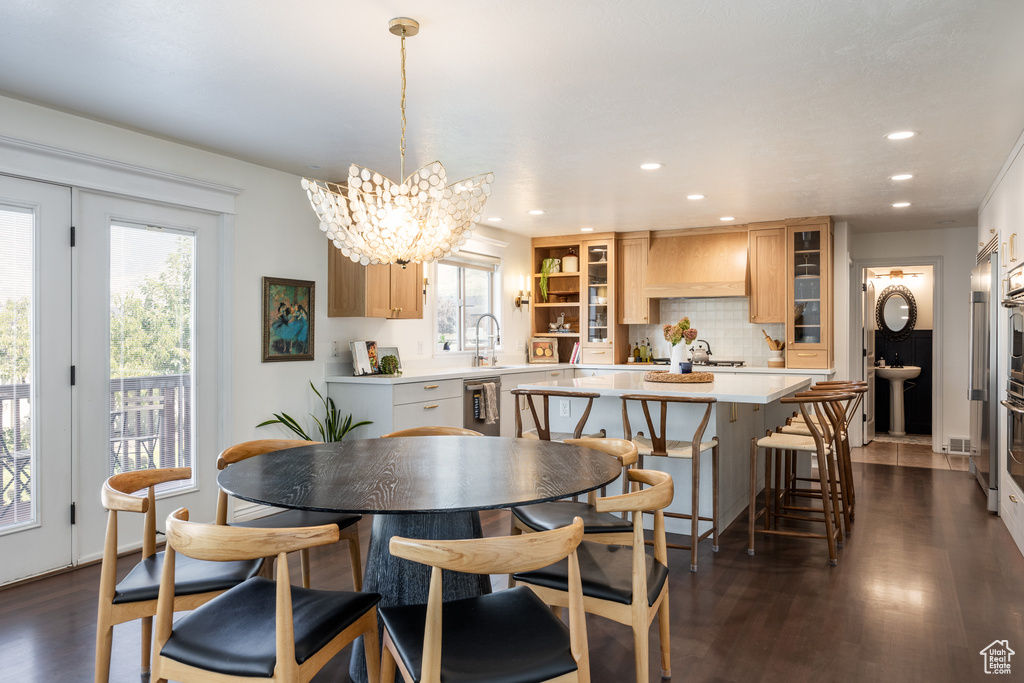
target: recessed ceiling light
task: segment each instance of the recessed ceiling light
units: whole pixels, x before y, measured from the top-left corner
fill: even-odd
[[[541,215],[545,213],[545,211],[543,210],[530,210],[528,213],[532,215]]]
[[[595,228],[591,227],[584,227],[580,229],[582,233],[583,232],[593,232]]]
[[[912,137],[916,135],[916,131],[911,131],[899,131],[887,134],[885,137],[890,140],[898,140],[907,139]]]
[[[663,164],[656,162],[648,162],[640,165],[640,168],[644,170],[656,170],[662,168]]]
[[[894,208],[905,208],[911,206],[910,202],[898,202],[892,204],[893,209]]]
[[[735,217],[729,216],[724,216],[720,218],[721,221],[726,222],[735,220]]]
[[[706,195],[700,194],[689,194],[691,195],[687,195],[687,199],[690,200],[697,200],[704,199]]]
[[[905,173],[903,174],[897,174],[889,177],[892,180],[898,181],[907,180],[913,178],[913,174]]]
[[[503,221],[501,217],[495,217],[489,217],[487,220],[490,222],[499,222]]]

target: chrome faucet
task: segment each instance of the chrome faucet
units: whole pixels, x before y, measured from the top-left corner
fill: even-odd
[[[473,359],[473,367],[479,367],[482,365],[481,361],[486,359],[480,355],[479,338],[479,328],[481,321],[485,318],[491,318],[494,322],[496,329],[496,334],[491,339],[489,361],[489,365],[493,366],[497,364],[496,353],[495,346],[500,343],[500,326],[498,320],[493,314],[485,313],[479,317],[476,326],[476,348]]]

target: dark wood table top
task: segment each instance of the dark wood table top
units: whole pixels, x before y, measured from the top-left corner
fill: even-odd
[[[593,490],[614,481],[622,472],[618,460],[599,451],[556,442],[498,437],[453,436],[431,436],[350,440],[306,446],[258,456],[230,466],[218,475],[218,485],[232,496],[259,504],[306,510],[385,514],[427,513],[492,509],[554,500]]]

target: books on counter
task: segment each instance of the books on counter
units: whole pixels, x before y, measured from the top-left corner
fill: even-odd
[[[573,349],[570,355],[569,364],[579,364],[581,361],[582,352],[581,354],[581,346],[578,340],[574,345]]]
[[[377,346],[376,341],[354,341],[350,343],[350,348],[352,355],[353,371],[353,375],[359,375],[376,374],[380,373],[379,366]]]

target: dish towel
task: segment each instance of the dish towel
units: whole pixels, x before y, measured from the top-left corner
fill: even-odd
[[[498,415],[497,406],[497,395],[496,384],[493,382],[484,382],[482,385],[482,410],[484,417],[485,424],[493,424],[497,422]]]

